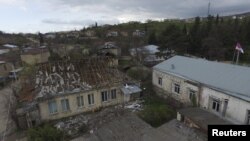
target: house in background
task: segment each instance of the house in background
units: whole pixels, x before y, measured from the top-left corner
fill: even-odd
[[[26,63],[27,64],[36,64],[48,62],[49,56],[50,58],[50,53],[48,49],[49,48],[42,46],[44,47],[32,48],[28,48],[24,49],[23,53],[21,53],[21,58],[22,62]]]
[[[154,65],[165,60],[164,56],[160,56],[157,54],[160,54],[159,46],[153,45],[145,45],[147,46],[136,48],[134,48],[130,49],[130,52],[131,56],[136,57],[140,60],[146,65]]]
[[[109,54],[113,55],[117,57],[121,56],[121,48],[117,46],[115,42],[106,42],[105,44],[99,47],[99,53],[104,54]]]
[[[116,31],[109,31],[106,35],[106,37],[117,37],[118,36],[118,32]]]
[[[136,30],[132,33],[133,37],[144,37],[146,34],[146,32],[144,31]]]
[[[152,81],[155,89],[160,96],[166,98],[170,97],[180,102],[187,106],[195,105],[210,112],[230,121],[234,123],[243,124],[250,124],[250,89],[249,85],[250,81],[250,68],[246,67],[209,61],[202,59],[192,58],[179,56],[175,56],[153,67],[153,74]]]
[[[1,45],[0,48],[0,55],[3,54],[11,52],[19,51],[19,47],[15,45],[9,44],[3,44],[5,45]]]

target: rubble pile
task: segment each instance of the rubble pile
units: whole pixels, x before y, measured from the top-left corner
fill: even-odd
[[[72,137],[78,136],[78,135],[82,134],[81,131],[81,127],[83,126],[87,126],[88,128],[89,133],[93,133],[100,127],[104,124],[109,122],[118,117],[122,116],[126,112],[122,105],[118,105],[113,107],[108,107],[98,112],[94,113],[86,114],[82,114],[63,120],[59,121],[53,125],[58,129],[61,130],[66,133]]]

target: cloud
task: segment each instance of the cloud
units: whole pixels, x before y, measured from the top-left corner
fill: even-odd
[[[81,26],[83,27],[85,26],[89,26],[95,24],[96,21],[99,25],[106,24],[115,24],[119,22],[119,20],[117,19],[112,19],[106,18],[104,19],[95,19],[97,20],[92,19],[76,20],[67,20],[69,21],[58,19],[46,19],[42,20],[42,22],[48,24],[63,25]]]
[[[61,28],[80,27],[92,25],[96,22],[99,24],[114,24],[131,21],[144,21],[148,19],[156,20],[170,18],[188,18],[198,16],[206,16],[209,0],[139,0],[0,0],[0,12],[3,11],[0,13],[0,17],[5,23],[2,27],[8,28],[11,24],[16,30],[20,29],[24,29],[22,26],[30,23],[37,26],[31,29],[38,30],[41,28],[45,31],[55,30],[60,30]],[[250,11],[249,7],[250,3],[250,0],[211,0],[211,14],[226,15]],[[10,12],[5,12],[7,10]]]
[[[86,9],[93,12],[106,12],[106,14],[114,15],[123,18],[122,15],[132,15],[135,17],[142,17],[149,18],[153,17],[160,18],[171,18],[173,17],[178,18],[180,17],[187,18],[185,17],[203,16],[207,14],[207,9],[209,0],[183,0],[179,1],[175,0],[90,0],[92,1],[86,0],[56,0],[55,3],[58,6],[67,6],[74,9],[74,8],[78,7],[78,9]],[[219,13],[223,15],[224,14],[236,12],[244,12],[249,10],[250,0],[211,0],[211,12],[215,14]]]

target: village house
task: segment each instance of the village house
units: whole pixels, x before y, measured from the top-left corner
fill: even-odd
[[[20,93],[19,100],[22,104],[21,108],[17,109],[17,113],[20,126],[23,128],[31,127],[40,123],[43,121],[56,120],[77,115],[82,113],[95,111],[103,107],[120,104],[135,99],[141,91],[138,84],[119,71],[115,68],[109,66],[110,60],[107,58],[92,58],[76,61],[61,61],[50,63],[44,63],[38,65],[35,77],[31,84],[25,85]]]
[[[189,105],[197,106],[223,118],[233,123],[240,124],[250,124],[250,89],[249,85],[250,81],[250,68],[248,67],[239,66],[230,64],[226,64],[208,60],[178,56],[175,56],[153,67],[153,76],[152,81],[155,89],[159,95],[165,98],[170,97],[182,103],[186,106],[191,106]]]
[[[106,35],[106,37],[117,37],[118,36],[118,32],[116,31],[109,31]]]
[[[121,48],[116,45],[115,42],[106,42],[105,44],[99,47],[99,52],[103,54],[108,54],[106,53],[111,54],[115,56],[121,56]]]
[[[144,37],[146,35],[145,31],[136,30],[131,34],[135,37]]]
[[[22,62],[26,63],[27,64],[32,64],[43,63],[48,62],[49,56],[50,58],[50,53],[47,47],[41,47],[37,48],[28,48],[24,49],[23,53],[21,53],[21,58]]]
[[[19,47],[15,45],[9,44],[3,44],[5,45],[1,45],[0,48],[0,55],[3,54],[11,52],[19,51]]]
[[[134,57],[136,57],[146,65],[154,65],[165,60],[164,56],[160,56],[157,54],[160,54],[159,46],[153,45],[148,45],[141,47],[137,48],[133,48],[128,51],[130,51],[130,55]]]

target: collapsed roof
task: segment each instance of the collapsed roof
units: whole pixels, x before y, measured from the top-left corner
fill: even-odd
[[[39,64],[36,69],[36,73],[34,81],[35,93],[34,98],[48,98],[54,96],[65,94],[74,93],[82,91],[86,91],[107,86],[112,86],[115,84],[121,84],[126,81],[127,77],[123,73],[119,72],[117,68],[113,67],[112,63],[112,59],[105,57],[107,58],[90,58],[77,61],[61,61],[46,63]]]

